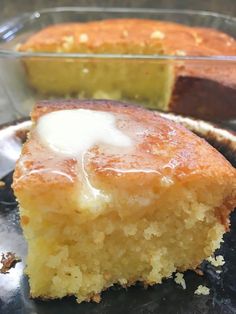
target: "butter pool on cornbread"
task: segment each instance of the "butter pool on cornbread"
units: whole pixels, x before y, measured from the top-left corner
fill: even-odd
[[[236,171],[223,156],[206,142],[178,124],[161,117],[157,113],[116,101],[101,100],[86,101],[70,100],[58,102],[43,101],[37,104],[32,113],[33,127],[16,166],[13,187],[20,206],[21,224],[28,243],[27,273],[29,277],[31,296],[45,298],[60,298],[67,295],[75,295],[79,302],[99,299],[99,293],[116,283],[129,286],[137,281],[150,285],[157,284],[177,270],[195,269],[204,258],[211,255],[220,244],[223,235],[229,226],[229,214],[236,204]]]

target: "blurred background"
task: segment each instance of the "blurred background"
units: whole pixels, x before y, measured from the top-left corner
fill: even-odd
[[[179,9],[200,10],[211,11],[233,16],[236,16],[236,0],[76,0],[78,1],[72,0],[0,0],[0,24],[4,23],[5,21],[23,13],[35,11],[45,8],[64,6],[88,6],[107,7],[148,8]],[[0,124],[9,121],[13,119],[13,115],[9,108],[9,100],[4,97],[3,88],[0,83]]]
[[[3,22],[7,19],[15,16],[23,12],[32,11],[44,8],[60,6],[101,6],[126,7],[134,7],[167,8],[189,9],[202,10],[214,11],[225,14],[236,15],[236,0],[96,0],[52,0],[0,0],[1,7],[0,16],[0,21]]]

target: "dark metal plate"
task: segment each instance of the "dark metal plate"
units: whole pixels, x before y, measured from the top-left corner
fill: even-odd
[[[30,121],[20,121],[0,128],[0,178],[4,176],[3,180],[7,185],[0,189],[0,253],[10,251],[22,258],[22,262],[16,264],[15,268],[11,269],[9,274],[0,274],[0,314],[78,314],[97,313],[101,314],[118,313],[169,313],[173,314],[198,313],[216,313],[229,314],[236,313],[236,211],[231,216],[231,231],[224,236],[224,242],[217,253],[223,255],[226,262],[222,269],[222,273],[218,274],[213,266],[206,261],[202,262],[203,277],[192,271],[187,271],[184,275],[188,289],[184,290],[171,279],[167,279],[162,284],[144,289],[140,284],[126,289],[115,286],[102,294],[102,300],[100,304],[92,303],[77,304],[74,298],[65,298],[61,300],[47,301],[29,299],[29,289],[27,279],[23,273],[25,256],[27,249],[19,223],[19,216],[16,202],[11,189],[12,171],[26,133],[30,126]],[[205,138],[225,155],[232,164],[236,167],[236,136],[234,132],[213,125],[208,123],[170,114],[161,114],[165,117],[181,123],[199,135]],[[204,296],[195,295],[194,292],[200,284],[208,286],[211,290],[210,295]]]

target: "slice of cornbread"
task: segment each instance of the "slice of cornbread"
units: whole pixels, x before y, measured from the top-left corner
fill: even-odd
[[[236,203],[236,171],[221,154],[203,140],[181,126],[161,117],[156,113],[137,107],[114,101],[73,101],[59,102],[44,102],[38,103],[32,113],[33,127],[16,166],[13,187],[20,206],[21,223],[28,245],[27,273],[29,278],[32,297],[53,298],[60,298],[67,295],[76,295],[78,302],[98,299],[98,294],[115,283],[130,285],[138,281],[151,285],[160,282],[177,270],[182,271],[196,267],[203,259],[211,255],[220,244],[222,236],[229,226],[228,216]]]

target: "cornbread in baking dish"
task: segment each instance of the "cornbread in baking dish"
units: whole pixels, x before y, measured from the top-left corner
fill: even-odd
[[[117,283],[128,287],[138,281],[150,285],[160,282],[177,270],[194,269],[205,258],[211,255],[220,244],[223,235],[229,226],[229,214],[236,204],[236,171],[225,158],[205,141],[178,124],[163,118],[157,113],[116,101],[84,101],[72,100],[57,102],[44,101],[37,104],[32,113],[33,127],[15,168],[13,188],[19,203],[22,228],[28,243],[27,271],[32,297],[51,298],[60,298],[67,295],[75,295],[78,302],[93,300],[98,301],[100,292]]]
[[[135,58],[124,59],[100,58],[76,58],[62,57],[62,53],[124,54],[186,56],[236,56],[236,40],[225,33],[212,29],[191,27],[184,25],[162,21],[135,19],[113,19],[108,20],[80,23],[59,24],[48,27],[36,33],[20,46],[19,50],[26,52],[56,52],[62,58],[44,57],[33,58],[27,57],[24,61],[29,81],[33,88],[41,94],[52,96],[73,96],[81,98],[119,99],[135,101],[149,108],[157,108],[208,119],[231,119],[236,117],[236,68],[232,62],[197,60],[185,60],[147,59],[139,60]]]

